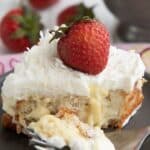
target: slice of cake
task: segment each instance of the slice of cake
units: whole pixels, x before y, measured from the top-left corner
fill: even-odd
[[[145,68],[139,54],[132,51],[126,51],[110,46],[107,42],[107,37],[104,30],[96,22],[96,30],[93,26],[95,23],[86,21],[82,22],[82,27],[80,22],[73,26],[74,32],[71,30],[66,34],[74,37],[68,38],[66,43],[65,35],[63,40],[57,39],[51,40],[55,34],[47,32],[44,36],[42,33],[40,42],[25,53],[22,62],[16,65],[14,72],[7,77],[3,85],[2,90],[3,108],[6,113],[11,116],[14,123],[21,127],[27,127],[30,123],[40,121],[38,120],[46,115],[55,115],[61,107],[66,107],[76,112],[80,120],[93,126],[98,126],[104,128],[111,126],[114,127],[122,127],[137,108],[139,108],[143,99],[142,89],[144,72]],[[76,52],[69,54],[71,58],[67,59],[64,57],[68,57],[68,53],[64,52],[64,47],[71,48]],[[80,59],[76,58],[77,56],[76,51],[77,49],[84,54],[81,55],[87,56],[90,52],[90,57],[86,59],[80,55]],[[85,31],[81,32],[79,31],[84,28]],[[74,46],[70,47],[70,42]],[[101,53],[98,51],[100,46]],[[94,57],[96,53],[98,57]],[[80,35],[81,34],[80,38],[76,38]],[[86,27],[82,28],[84,24]],[[79,26],[78,30],[75,29]],[[81,62],[85,59],[84,63]],[[78,39],[78,42],[74,41]],[[60,31],[56,33],[61,33]],[[95,32],[97,33],[95,37]],[[88,51],[83,51],[84,49]]]

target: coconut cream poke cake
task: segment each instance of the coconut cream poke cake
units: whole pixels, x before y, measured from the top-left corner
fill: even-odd
[[[80,149],[91,150],[107,149],[106,145],[110,145],[110,150],[114,148],[110,141],[106,139],[101,129],[111,127],[122,128],[137,109],[141,106],[143,98],[142,87],[145,67],[139,55],[133,51],[126,51],[110,45],[109,35],[107,30],[102,24],[95,20],[85,19],[86,20],[79,21],[68,27],[65,24],[59,27],[55,27],[53,31],[44,33],[41,33],[41,37],[39,43],[24,53],[23,61],[15,66],[14,72],[7,76],[2,88],[3,109],[6,113],[3,122],[9,124],[14,124],[17,130],[21,132],[25,128],[30,127],[32,128],[43,137],[54,138],[54,135],[62,139],[58,140],[63,145],[65,141],[71,147],[72,142],[73,137],[80,137],[82,142],[76,145],[83,145],[84,141],[86,146]],[[90,137],[87,128],[92,128],[93,133],[94,135]],[[101,141],[106,141],[103,148],[99,148],[103,145]],[[99,145],[94,142],[98,140]],[[74,150],[78,149],[80,148],[71,148]],[[64,130],[68,130],[65,134]],[[94,146],[91,142],[96,144]]]

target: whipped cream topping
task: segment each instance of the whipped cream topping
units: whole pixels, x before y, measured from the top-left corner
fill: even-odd
[[[90,96],[90,87],[95,86],[101,89],[101,88],[107,91],[118,90],[123,90],[129,93],[133,89],[135,84],[138,79],[141,79],[144,74],[145,67],[140,57],[137,53],[131,51],[131,52],[118,49],[112,46],[110,48],[110,53],[108,63],[106,67],[102,72],[97,75],[89,75],[76,70],[74,70],[64,65],[60,59],[57,53],[57,44],[58,40],[55,40],[50,43],[49,42],[53,35],[47,32],[45,35],[41,34],[41,38],[39,43],[24,53],[23,61],[21,63],[17,64],[14,70],[14,73],[11,73],[6,79],[4,83],[2,88],[3,108],[6,112],[12,115],[14,114],[14,107],[17,101],[22,100],[27,100],[29,96],[35,96],[33,95],[44,96],[58,96],[69,95],[86,96]]]
[[[104,150],[108,149],[111,150],[115,150],[114,146],[113,145],[109,139],[105,136],[103,131],[98,127],[92,127],[85,124],[80,121],[77,116],[70,114],[65,114],[65,116],[61,117],[61,119],[58,118],[53,115],[47,115],[41,118],[38,122],[34,122],[29,125],[29,128],[33,129],[35,133],[36,133],[45,141],[46,141],[53,146],[58,147],[56,148],[61,148],[67,145],[69,146],[71,150]]]

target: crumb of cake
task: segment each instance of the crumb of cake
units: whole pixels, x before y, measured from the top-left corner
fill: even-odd
[[[77,115],[77,111],[76,110],[70,109],[66,107],[60,107],[58,113],[55,115],[59,118],[63,118],[65,115],[66,114],[71,114],[74,115],[72,114]]]

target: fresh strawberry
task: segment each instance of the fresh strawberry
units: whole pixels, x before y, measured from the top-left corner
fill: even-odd
[[[77,22],[70,27],[68,31],[66,27],[60,27],[60,28],[57,33],[56,31],[54,36],[53,39],[59,35],[61,34],[60,30],[64,30],[65,34],[59,39],[57,49],[59,56],[66,65],[77,70],[90,74],[95,75],[101,72],[105,67],[107,63],[108,59],[110,43],[109,34],[103,24],[98,22],[98,21],[90,19],[85,19],[78,22]]]
[[[29,0],[29,1],[33,8],[41,10],[49,7],[50,6],[51,6],[58,2],[58,0]]]
[[[13,10],[12,10],[5,15],[0,24],[0,32],[1,38],[3,42],[8,48],[14,52],[21,52],[25,50],[26,50],[27,47],[31,47],[32,45],[37,43],[39,38],[39,32],[42,26],[40,23],[39,18],[34,12],[31,12],[31,11],[24,8],[17,8]]]
[[[71,6],[68,7],[61,12],[58,16],[57,20],[57,24],[60,25],[64,23],[69,23],[73,21],[76,21],[76,19],[83,18],[85,16],[89,16],[90,18],[94,18],[93,7],[89,8],[88,8],[82,3],[79,4]]]

